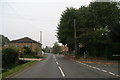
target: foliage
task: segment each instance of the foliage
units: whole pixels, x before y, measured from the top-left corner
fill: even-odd
[[[74,38],[73,40],[74,34],[74,26],[73,28],[74,23],[73,20],[74,20],[76,16],[75,11],[77,11],[73,8],[67,8],[67,10],[63,12],[64,13],[60,16],[62,16],[60,22],[60,24],[58,26],[58,33],[57,31],[58,36],[57,36],[59,40],[60,43],[64,43],[62,44],[65,45],[67,44],[67,47],[68,45],[70,49],[73,50],[73,46]]]
[[[120,15],[119,10],[117,6],[117,2],[91,2],[91,4],[89,6],[92,11],[95,15],[96,17],[97,27],[102,27],[105,28],[103,27],[109,26],[114,23],[118,23],[119,21],[119,17]]]
[[[82,54],[85,52],[83,51],[82,53],[79,47],[80,42],[81,43],[85,45],[85,50],[87,50],[88,51],[90,56],[104,56],[108,57],[109,56],[113,56],[111,55],[115,53],[112,51],[113,53],[108,52],[111,51],[110,48],[112,46],[115,48],[111,48],[115,50],[119,48],[117,45],[113,45],[117,43],[116,42],[120,43],[119,41],[120,37],[120,27],[119,23],[120,19],[120,10],[117,6],[117,2],[91,2],[88,7],[83,6],[78,9],[72,8],[68,8],[64,11],[62,15],[61,14],[60,22],[58,25],[57,36],[58,40],[65,45],[67,44],[68,48],[69,46],[70,51],[73,51],[74,49],[74,20],[76,20],[75,24],[77,32],[77,38],[78,54]],[[108,46],[109,45],[111,46]]]
[[[0,43],[0,46],[2,46],[9,43],[10,40],[6,37],[4,35],[0,35],[0,42],[1,40],[3,41],[1,42]]]
[[[24,48],[24,55],[35,55],[33,51],[28,47],[24,46],[23,50]]]
[[[52,49],[52,53],[56,54],[61,53],[61,49],[57,42],[55,43],[54,44],[54,45]]]
[[[22,54],[21,55],[22,58],[35,58],[36,57],[35,52],[32,51],[29,47],[25,46],[22,48],[24,49],[24,53]]]
[[[117,23],[110,26],[110,36],[114,42],[120,42],[120,23]]]
[[[11,69],[7,71],[2,73],[2,78],[5,78],[13,74],[26,68],[37,62],[38,61],[31,61],[29,62],[24,64],[18,65],[15,67],[14,67]]]
[[[44,52],[49,53],[50,53],[51,47],[46,46],[44,49]]]
[[[17,64],[17,63],[19,59],[18,60],[19,51],[18,51],[15,49],[8,47],[10,48],[6,48],[2,50],[2,66],[3,68],[7,68],[8,66]]]

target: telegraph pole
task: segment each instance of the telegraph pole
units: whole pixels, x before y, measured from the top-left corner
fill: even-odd
[[[74,47],[75,55],[77,53],[77,49],[76,38],[76,20],[74,18]]]

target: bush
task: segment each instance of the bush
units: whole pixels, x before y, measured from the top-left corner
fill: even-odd
[[[25,54],[21,55],[21,58],[35,58],[35,56],[31,55],[23,55]]]
[[[18,58],[19,54],[19,51],[15,50],[17,49],[9,48],[5,48],[7,49],[3,49],[2,52],[2,66],[3,68],[7,68],[11,66],[11,65],[15,65],[19,60],[19,56]]]

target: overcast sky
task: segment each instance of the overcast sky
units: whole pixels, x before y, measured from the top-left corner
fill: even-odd
[[[93,0],[0,0],[3,2],[0,2],[0,34],[2,34],[9,38],[11,40],[13,40],[25,37],[29,37],[37,41],[39,40],[39,32],[42,31],[43,33],[43,46],[52,46],[55,41],[57,41],[56,34],[56,30],[57,25],[59,22],[61,15],[64,10],[66,10],[66,7],[71,7],[78,8],[83,5],[87,5]]]

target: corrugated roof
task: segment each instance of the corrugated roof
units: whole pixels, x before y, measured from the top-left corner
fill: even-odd
[[[37,41],[33,40],[32,39],[28,37],[25,37],[17,40],[13,40],[9,42],[11,43],[38,43]],[[40,44],[41,43],[39,43],[39,44]]]

